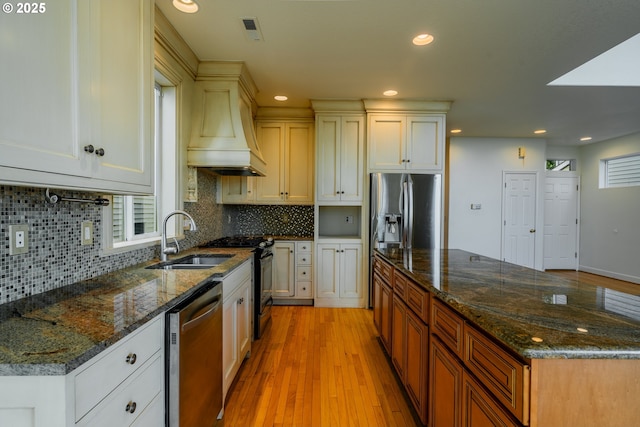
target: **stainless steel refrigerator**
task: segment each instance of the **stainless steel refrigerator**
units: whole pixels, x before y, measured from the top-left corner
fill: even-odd
[[[406,251],[413,248],[430,249],[440,249],[441,243],[441,225],[442,187],[440,174],[371,173],[370,178],[370,270],[374,248],[402,248],[410,255],[410,251]],[[372,281],[370,276],[369,284],[371,287]],[[372,294],[370,289],[370,299]]]

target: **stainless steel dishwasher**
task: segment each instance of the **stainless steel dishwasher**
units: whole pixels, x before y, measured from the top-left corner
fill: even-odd
[[[223,386],[222,371],[222,281],[209,281],[187,300],[168,311],[166,315],[167,327],[167,419],[169,427],[208,427],[216,425],[217,417],[222,409]]]

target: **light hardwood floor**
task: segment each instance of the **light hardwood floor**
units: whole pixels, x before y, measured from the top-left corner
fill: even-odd
[[[263,337],[253,343],[251,357],[245,361],[227,398],[223,420],[224,427],[296,426],[419,426],[387,359],[378,341],[371,310],[361,309],[320,308],[304,306],[274,306],[272,321]]]

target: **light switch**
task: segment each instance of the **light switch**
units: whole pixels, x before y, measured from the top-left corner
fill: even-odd
[[[471,210],[480,210],[481,208],[481,204],[471,204]]]
[[[92,245],[93,243],[93,223],[90,221],[86,221],[82,222],[82,232],[81,245]]]

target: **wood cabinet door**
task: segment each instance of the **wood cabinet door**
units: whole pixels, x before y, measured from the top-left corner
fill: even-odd
[[[405,387],[410,398],[423,424],[427,424],[427,416],[428,402],[427,398],[428,388],[428,337],[428,328],[419,317],[414,314],[411,310],[407,310],[406,321],[406,333],[405,340],[406,342]]]
[[[341,141],[339,155],[339,182],[340,200],[350,202],[363,201],[364,177],[364,121],[363,117],[342,117],[341,136]]]
[[[313,203],[314,171],[314,147],[313,124],[309,123],[294,123],[285,125],[285,144],[283,152],[284,156],[284,178],[285,182],[284,187],[284,202],[290,204],[306,204]]]
[[[361,298],[363,294],[362,289],[362,244],[340,244],[340,275],[339,294],[341,298]]]
[[[462,405],[463,409],[462,420],[462,427],[518,427],[519,423],[515,422],[503,408],[498,404],[485,392],[483,387],[468,373],[464,371],[463,376],[463,392]]]
[[[430,422],[429,425],[441,427],[461,427],[462,401],[463,368],[461,364],[446,348],[437,338],[432,337],[430,344],[430,353],[429,364],[430,368],[429,377],[429,418]]]
[[[341,154],[341,127],[342,121],[340,116],[321,116],[317,118],[317,179],[317,192],[316,197],[318,201],[333,202],[340,200],[340,176]]]
[[[255,202],[255,193],[253,190],[255,183],[256,177],[242,176],[221,176],[220,202],[224,204],[243,204]]]
[[[392,289],[385,285],[383,281],[378,274],[374,274],[373,283],[373,297],[374,305],[373,309],[374,319],[374,323],[377,329],[382,343],[388,354],[391,354],[391,334],[392,302],[393,294]]]
[[[284,145],[284,139],[285,133],[284,124],[280,123],[258,123],[256,131],[256,135],[260,150],[266,163],[266,176],[256,178],[256,200],[259,202],[266,202],[279,203],[284,200],[284,156],[282,152]]]
[[[240,298],[238,302],[238,317],[237,321],[238,341],[240,364],[251,348],[252,332],[252,310],[251,303],[252,299],[251,290],[251,281],[249,278],[242,286],[239,294]]]
[[[407,169],[413,171],[425,171],[442,170],[443,166],[444,156],[443,145],[444,147],[444,120],[443,116],[437,115],[427,115],[423,116],[407,116],[407,135],[406,156],[408,161],[406,163]]]
[[[406,349],[406,323],[407,309],[404,303],[398,298],[392,298],[392,313],[391,317],[392,321],[391,340],[391,360],[403,384],[405,383]]]
[[[405,161],[406,119],[404,115],[376,115],[369,115],[369,130],[368,139],[369,161],[369,169],[376,171],[386,171],[401,170],[405,169]]]
[[[274,258],[272,271],[273,279],[273,297],[291,297],[295,296],[295,254],[294,250],[295,246],[295,242],[285,242],[277,241],[273,247]]]
[[[317,298],[339,298],[340,265],[339,258],[339,244],[325,243],[319,243],[316,250],[317,254],[316,295]]]

